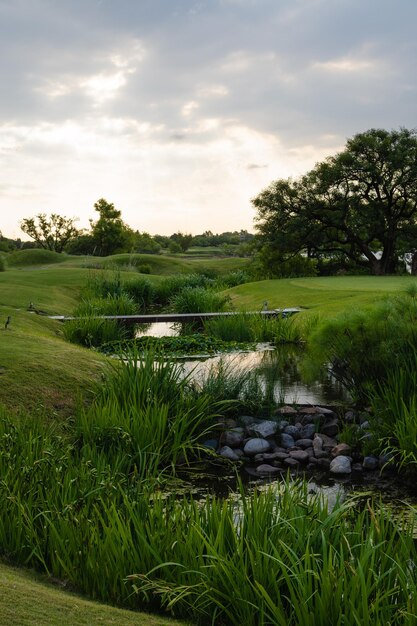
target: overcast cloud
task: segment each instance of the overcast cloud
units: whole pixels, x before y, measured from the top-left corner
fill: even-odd
[[[324,157],[342,148],[347,137],[372,127],[416,127],[416,45],[417,2],[409,0],[0,0],[0,230],[8,236],[20,236],[18,221],[41,212],[57,212],[70,217],[79,215],[81,227],[94,217],[93,203],[101,196],[114,203],[130,226],[153,233],[193,232],[253,229],[254,212],[249,201],[275,178],[300,175]]]

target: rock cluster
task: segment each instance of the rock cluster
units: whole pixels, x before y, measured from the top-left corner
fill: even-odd
[[[344,423],[356,424],[361,433],[366,437],[368,424],[363,418],[356,415],[354,411],[348,411],[342,419],[337,417],[335,411],[330,408],[315,406],[303,406],[295,408],[291,406],[283,406],[269,419],[259,419],[249,416],[242,416],[236,420],[224,420],[221,425],[221,432],[218,439],[205,442],[206,446],[216,450],[219,455],[229,460],[243,463],[252,469],[258,476],[275,475],[287,469],[324,470],[334,474],[346,475],[355,472],[372,471],[380,468],[387,459],[370,456],[362,457],[359,452],[346,443],[338,442],[338,435]]]

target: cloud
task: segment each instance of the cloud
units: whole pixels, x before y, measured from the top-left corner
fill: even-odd
[[[18,215],[47,210],[70,210],[74,205],[86,221],[93,202],[103,195],[116,203],[138,227],[153,231],[161,224],[168,230],[216,229],[250,227],[253,215],[249,199],[277,176],[296,176],[344,145],[346,137],[371,127],[414,126],[417,113],[415,66],[417,55],[414,27],[417,20],[417,2],[406,0],[395,4],[390,0],[281,0],[151,0],[115,2],[87,0],[0,0],[0,72],[3,88],[0,103],[0,229],[11,228]]]

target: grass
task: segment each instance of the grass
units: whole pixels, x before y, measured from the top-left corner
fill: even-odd
[[[171,618],[154,616],[143,613],[129,611],[94,602],[52,583],[48,578],[30,571],[20,569],[0,563],[0,624],[12,624],[22,626],[55,626],[59,624],[63,626],[140,626],[177,626],[181,623]]]
[[[415,277],[407,276],[389,276],[385,277],[359,276],[347,277],[322,277],[272,280],[249,283],[237,286],[227,291],[236,307],[243,310],[261,310],[266,301],[269,308],[299,307],[306,310],[299,317],[319,312],[322,317],[331,317],[340,312],[354,310],[365,305],[373,304],[377,298],[387,294],[403,291],[410,285],[416,282]]]

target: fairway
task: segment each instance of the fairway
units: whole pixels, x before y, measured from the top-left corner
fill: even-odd
[[[330,317],[336,314],[372,304],[378,299],[390,294],[403,291],[411,285],[417,284],[417,278],[409,275],[381,277],[368,276],[322,277],[268,280],[240,285],[227,291],[237,309],[252,310],[262,309],[266,301],[269,308],[299,307],[326,317]]]

